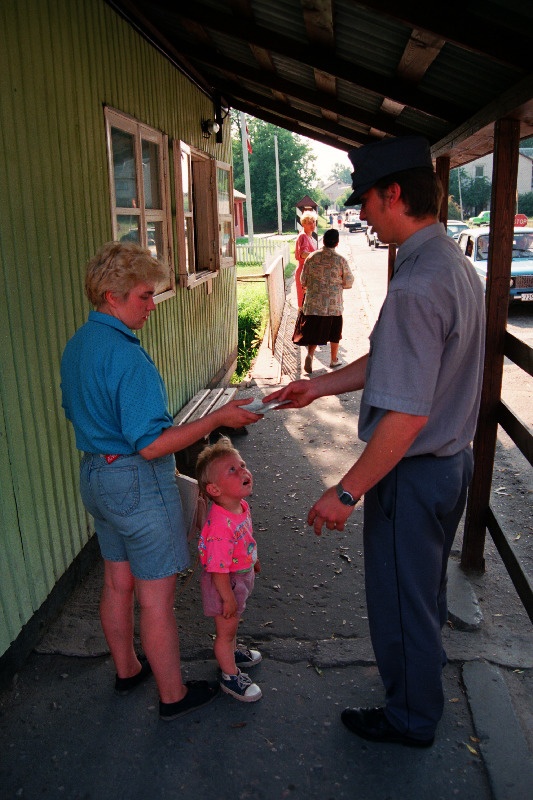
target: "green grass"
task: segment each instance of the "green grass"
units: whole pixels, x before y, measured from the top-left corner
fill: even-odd
[[[237,287],[238,315],[238,350],[236,370],[231,379],[232,384],[238,384],[245,378],[258,351],[265,332],[268,316],[268,302],[265,283],[264,282],[238,282]],[[237,274],[242,274],[240,267]]]

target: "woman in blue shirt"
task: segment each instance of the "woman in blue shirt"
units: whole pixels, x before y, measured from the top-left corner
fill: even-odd
[[[62,405],[74,428],[77,448],[84,452],[80,467],[80,488],[85,508],[92,515],[104,563],[104,583],[100,606],[101,623],[116,668],[115,691],[125,695],[153,672],[160,693],[159,716],[168,721],[211,701],[218,691],[218,682],[182,681],[178,632],[173,609],[177,574],[188,566],[189,556],[179,494],[175,480],[175,454],[222,426],[238,428],[257,421],[259,416],[245,410],[246,400],[234,400],[199,420],[176,427],[168,410],[165,386],[154,363],[133,332],[142,329],[155,307],[153,298],[157,286],[166,278],[166,269],[138,244],[109,242],[87,264],[85,288],[88,299],[96,309],[66,345],[61,362]],[[146,655],[138,657],[134,649],[134,597],[139,603],[141,641]]]

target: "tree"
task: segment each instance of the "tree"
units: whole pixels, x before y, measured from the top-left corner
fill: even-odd
[[[533,217],[533,192],[529,192],[518,196],[518,213],[523,213],[529,217]]]
[[[353,192],[352,186],[346,189],[344,193],[337,198],[337,204],[339,208],[343,208],[346,202]],[[355,207],[360,208],[360,204]]]
[[[330,179],[333,183],[333,181],[337,180],[345,184],[351,185],[351,172],[350,167],[340,163],[335,163],[330,173]]]
[[[310,147],[297,135],[250,116],[247,121],[252,148],[252,152],[248,157],[254,230],[261,232],[276,230],[278,225],[275,144],[275,135],[278,142],[279,176],[282,224],[284,229],[294,230],[296,213],[295,206],[305,195],[309,195],[319,204],[320,200],[316,191],[317,177],[314,168],[315,157]],[[235,189],[245,192],[243,158],[239,115],[232,111],[232,136],[234,179]]]
[[[491,182],[485,177],[480,177],[470,178],[462,168],[457,168],[450,171],[449,186],[450,195],[453,200],[460,208],[462,202],[463,214],[463,218],[475,215],[488,208],[490,204],[491,188]],[[459,175],[461,182],[461,191],[459,194]]]

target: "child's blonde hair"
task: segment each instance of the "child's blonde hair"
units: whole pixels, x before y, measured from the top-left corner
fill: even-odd
[[[239,453],[227,436],[221,436],[215,444],[206,446],[200,453],[197,460],[196,469],[196,475],[200,492],[205,498],[210,498],[206,488],[210,482],[209,470],[212,464],[220,458],[229,454],[235,454],[240,457]]]

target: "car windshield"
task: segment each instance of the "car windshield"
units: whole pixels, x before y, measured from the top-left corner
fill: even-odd
[[[529,258],[528,259],[533,258],[533,233],[529,232],[530,233],[515,234],[513,242],[513,259]]]
[[[519,234],[514,233],[512,258],[513,260],[522,259],[533,259],[533,232],[527,232]],[[478,237],[477,244],[477,260],[486,261],[488,256],[489,235],[483,235]]]

